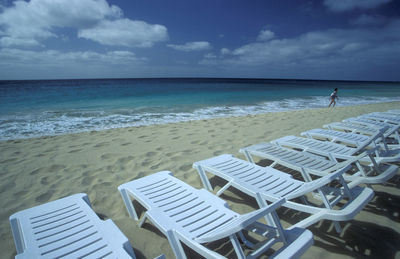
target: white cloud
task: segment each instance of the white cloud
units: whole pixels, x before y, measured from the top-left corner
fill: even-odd
[[[127,51],[113,51],[102,53],[92,51],[62,52],[56,50],[38,51],[24,50],[18,49],[4,48],[0,50],[0,65],[6,66],[21,65],[31,67],[35,66],[39,62],[42,68],[51,67],[66,67],[79,64],[81,66],[92,64],[112,64],[117,65],[139,63],[145,61],[145,59],[137,58],[133,52]],[[12,60],[12,64],[8,62]]]
[[[116,77],[126,77],[139,70],[143,71],[143,67],[147,66],[147,59],[138,57],[132,51],[110,51],[105,53],[93,51],[79,51],[63,52],[55,50],[39,51],[25,50],[9,48],[0,49],[0,78],[5,79],[40,79],[80,78],[93,78]]]
[[[30,39],[16,38],[6,36],[1,38],[0,39],[0,46],[3,47],[11,47],[15,46],[24,47],[30,47],[39,46],[41,45],[38,41],[34,39]]]
[[[269,30],[261,30],[257,38],[258,41],[267,41],[273,39],[275,37],[275,33]]]
[[[167,46],[176,50],[188,52],[193,51],[200,51],[207,50],[211,49],[211,46],[209,42],[201,41],[197,41],[199,42],[189,42],[182,45],[168,44]]]
[[[7,38],[2,40],[2,46],[30,46],[39,45],[39,42],[50,37],[61,37],[55,33],[57,28],[68,28],[77,29],[79,37],[89,39],[105,45],[134,46],[151,46],[154,42],[167,39],[167,29],[161,25],[151,25],[141,21],[134,21],[124,18],[122,10],[118,7],[114,5],[109,5],[106,0],[32,0],[28,2],[17,0],[12,7],[6,8],[0,14],[0,29]],[[29,44],[23,41],[28,40]]]
[[[29,2],[18,0],[13,3],[14,6],[4,9],[0,16],[0,25],[4,28],[4,32],[9,36],[15,38],[46,38],[55,36],[52,32],[53,27],[85,27],[95,24],[100,20],[107,18],[114,18],[122,16],[122,12],[117,6],[109,6],[105,0],[32,0]]]
[[[222,48],[220,51],[222,55],[230,54],[232,52],[227,48]]]
[[[372,15],[362,14],[362,15],[358,17],[350,22],[352,25],[363,26],[377,25],[381,25],[385,23],[388,19],[387,18],[382,16]]]
[[[325,6],[329,8],[331,10],[336,12],[340,12],[349,11],[355,9],[370,9],[375,8],[381,5],[391,2],[393,0],[324,0],[324,2]]]
[[[243,71],[247,68],[258,69],[262,67],[266,71],[280,73],[287,71],[294,76],[298,73],[303,77],[315,71],[321,76],[331,71],[344,70],[340,73],[352,73],[350,71],[376,69],[383,70],[387,68],[400,65],[399,57],[400,55],[400,20],[392,21],[386,25],[371,29],[358,28],[348,29],[334,29],[323,31],[317,31],[306,33],[298,37],[292,38],[275,39],[265,42],[256,42],[241,46],[235,49],[221,51],[221,55],[214,60],[204,59],[200,64],[216,65],[226,68],[233,72],[235,68],[239,68]]]
[[[155,42],[167,40],[168,39],[168,35],[166,27],[161,25],[153,25],[140,21],[134,21],[127,19],[120,19],[113,21],[103,21],[94,27],[93,28],[83,29],[78,32],[78,37],[92,40],[105,45],[136,47],[151,47]]]
[[[212,53],[208,53],[204,55],[204,58],[209,59],[215,59],[216,57],[216,55]]]

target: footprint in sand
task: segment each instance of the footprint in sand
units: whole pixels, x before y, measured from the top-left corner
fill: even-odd
[[[155,170],[159,168],[160,164],[161,163],[159,163],[155,165],[150,167],[151,170]]]
[[[181,166],[180,165],[179,170],[185,171],[185,172],[191,169],[192,167],[192,165],[190,164],[186,164]]]
[[[144,172],[139,172],[137,176],[134,178],[137,179],[141,178],[147,175],[146,174],[145,172]]]
[[[146,152],[146,157],[152,157],[156,155],[158,153],[154,152],[148,152],[147,154]]]
[[[146,167],[151,164],[150,163],[149,161],[145,161],[141,163],[141,166]]]
[[[11,158],[9,159],[5,159],[7,160],[0,161],[0,163],[8,163],[13,162],[17,160],[17,158]]]
[[[28,191],[24,190],[17,192],[13,195],[16,196],[20,197],[28,193]]]
[[[109,142],[102,142],[100,143],[99,143],[94,146],[95,148],[102,147],[109,145]]]
[[[59,171],[66,168],[66,166],[65,165],[55,164],[56,165],[52,165],[48,168],[48,172],[54,172]]]
[[[36,169],[32,171],[31,170],[30,175],[35,175],[41,172],[41,169]]]
[[[93,182],[95,179],[95,177],[87,176],[83,178],[81,183],[82,183],[83,186],[90,186]]]
[[[52,196],[55,192],[54,190],[50,190],[46,192],[45,193],[40,195],[36,197],[35,201],[41,203],[42,203],[46,202],[50,200]]]
[[[49,184],[48,179],[48,177],[44,177],[40,179],[42,180],[40,182],[42,183],[40,184],[47,185]]]
[[[213,156],[217,156],[222,154],[222,151],[218,150],[214,152],[213,151]]]
[[[99,158],[107,160],[116,158],[119,156],[116,154],[109,153],[105,154],[101,155],[101,157]]]
[[[74,149],[76,150],[72,150],[67,153],[76,153],[81,151],[84,149]]]

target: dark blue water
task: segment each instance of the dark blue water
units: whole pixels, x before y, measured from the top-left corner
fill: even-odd
[[[241,79],[98,79],[96,80],[61,80],[29,81],[0,81],[0,140],[12,139],[116,128],[220,117],[233,116],[309,108],[327,107],[329,101],[329,96],[335,87],[339,88],[339,106],[392,101],[400,101],[400,84],[389,82],[363,82],[287,80]]]

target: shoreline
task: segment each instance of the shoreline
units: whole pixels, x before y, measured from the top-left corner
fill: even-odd
[[[400,108],[400,102],[387,102],[362,105],[330,108],[320,108],[201,120],[77,133],[26,139],[6,140],[0,141],[0,175],[1,211],[0,254],[2,258],[11,258],[16,253],[8,219],[12,213],[73,194],[83,192],[88,194],[95,212],[113,221],[129,239],[135,251],[137,258],[152,258],[164,253],[169,258],[174,258],[167,239],[148,223],[142,228],[138,228],[136,222],[129,218],[117,188],[122,183],[153,173],[164,170],[172,171],[176,177],[197,188],[202,188],[197,172],[192,167],[193,162],[226,153],[245,159],[238,151],[242,147],[290,135],[299,135],[302,131],[321,127],[325,124],[371,112]],[[370,204],[351,221],[342,223],[344,233],[337,235],[330,222],[323,222],[313,225],[310,229],[314,234],[315,243],[306,253],[303,258],[325,257],[330,258],[350,258],[366,256],[379,256],[393,258],[400,255],[396,248],[400,247],[400,219],[398,207],[391,207],[400,203],[400,181],[398,175],[386,185],[373,186],[376,196]],[[244,213],[255,208],[253,202],[239,192],[229,189],[221,198],[227,201],[233,210]],[[278,214],[290,222],[289,215],[283,213]],[[381,240],[377,240],[375,235],[382,236]]]
[[[112,130],[126,129],[146,127],[152,126],[167,125],[183,123],[189,123],[199,121],[204,121],[218,119],[226,119],[239,117],[240,118],[244,117],[253,116],[265,115],[273,113],[280,113],[302,111],[312,110],[319,109],[324,109],[328,107],[310,107],[312,108],[303,109],[299,108],[286,110],[280,110],[266,111],[262,111],[251,113],[246,113],[218,115],[193,119],[194,118],[183,119],[180,121],[149,122],[144,124],[120,126],[114,127],[108,127],[101,129],[87,129],[79,131],[64,132],[60,133],[56,133],[52,135],[42,135],[22,136],[15,138],[10,138],[0,139],[0,143],[6,141],[14,141],[34,139],[46,138],[62,136],[67,135],[84,134],[98,132],[102,132]],[[335,107],[335,109],[339,109],[348,107],[357,106],[387,104],[396,103],[400,103],[400,101],[381,101],[383,102],[360,104],[351,105],[345,104],[345,105],[339,103],[339,107]],[[202,115],[198,115],[201,117]]]

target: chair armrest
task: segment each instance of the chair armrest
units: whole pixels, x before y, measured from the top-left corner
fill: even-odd
[[[302,188],[298,191],[288,195],[284,198],[291,199],[296,198],[302,196],[315,190],[317,190],[326,185],[330,183],[335,179],[340,177],[346,172],[350,169],[351,165],[350,164],[340,169],[333,173],[331,173],[320,178],[304,184]]]
[[[274,211],[287,201],[283,198],[265,207],[261,208],[255,211],[250,212],[246,214],[241,215],[227,225],[226,224],[216,228],[212,231],[200,237],[195,239],[197,242],[202,243],[210,242],[216,240],[227,237],[240,231],[257,221],[257,220]]]

